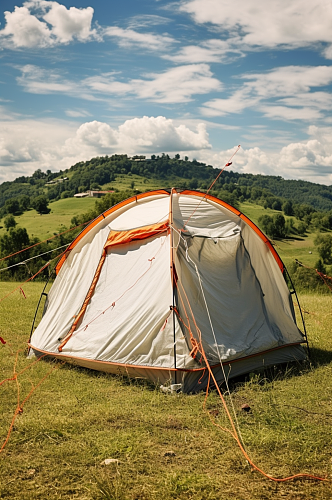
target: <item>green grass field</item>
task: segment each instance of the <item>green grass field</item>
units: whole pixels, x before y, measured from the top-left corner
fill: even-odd
[[[66,364],[27,360],[25,351],[36,304],[43,287],[43,283],[31,283],[23,286],[26,298],[18,291],[1,300],[19,284],[0,282],[0,335],[8,343],[0,345],[0,382],[13,376],[16,354],[18,379],[4,382],[0,387],[0,448],[5,440],[16,406],[19,386],[21,404],[31,389],[36,388],[15,421],[8,443],[1,454],[0,498],[9,500],[62,499],[99,500],[104,499],[153,500],[258,499],[271,500],[287,498],[291,500],[328,499],[332,497],[332,483],[300,480],[284,483],[273,483],[250,469],[230,435],[213,426],[203,409],[204,394],[188,395],[172,395],[161,393],[158,387],[144,382],[86,370]],[[306,320],[312,356],[310,363],[273,369],[260,374],[252,374],[249,380],[232,385],[232,396],[247,451],[257,465],[269,474],[279,477],[305,472],[332,479],[331,427],[332,420],[331,399],[332,379],[331,296],[307,295],[300,297]],[[218,424],[229,427],[218,396],[213,392],[208,400],[207,409],[214,414]],[[246,402],[253,411],[245,414],[240,407]],[[115,459],[110,465],[103,465],[104,459]]]
[[[30,237],[37,237],[43,241],[57,232],[61,231],[65,227],[69,228],[71,219],[76,215],[87,212],[95,207],[95,199],[86,197],[81,199],[71,198],[61,199],[48,205],[51,210],[51,213],[41,215],[32,209],[24,213],[20,216],[15,217],[18,227],[25,227]],[[0,230],[0,236],[6,233],[5,227]]]
[[[316,232],[309,232],[304,236],[293,235],[283,240],[275,240],[275,247],[287,268],[296,259],[302,262],[309,267],[314,267],[319,258],[317,248],[314,244],[314,240],[317,234]],[[261,205],[257,205],[248,202],[246,203],[241,203],[240,210],[258,226],[258,218],[265,214],[271,216],[280,212],[270,209],[264,209]]]

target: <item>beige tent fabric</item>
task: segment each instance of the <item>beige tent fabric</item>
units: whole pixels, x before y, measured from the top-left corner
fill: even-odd
[[[109,248],[95,288],[82,320],[60,354],[58,348],[80,310],[95,274],[109,231],[126,231],[168,220],[170,210],[170,194],[158,192],[142,198],[134,198],[127,204],[112,212],[96,225],[73,247],[61,268],[48,296],[47,310],[31,339],[31,346],[38,355],[46,352],[74,360],[79,364],[116,373],[116,367],[163,382],[168,378],[175,380],[174,368],[180,371],[177,376],[190,391],[204,387],[198,381],[202,374],[199,356],[194,360],[191,354],[193,337],[198,343],[201,339],[210,364],[235,363],[230,376],[269,364],[304,358],[306,354],[299,345],[304,339],[296,325],[290,294],[279,267],[267,244],[240,216],[220,204],[217,199],[205,199],[194,194],[172,193],[173,228],[165,232],[140,241],[134,241]],[[172,240],[176,277],[174,291],[171,277],[171,242]],[[220,370],[217,380],[222,381],[223,374]]]

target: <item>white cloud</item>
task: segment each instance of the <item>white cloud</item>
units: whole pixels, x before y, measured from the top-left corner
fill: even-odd
[[[113,75],[104,75],[86,79],[84,83],[92,90],[105,94],[114,95],[135,95],[140,98],[150,101],[165,103],[177,103],[191,101],[194,94],[204,94],[221,88],[220,82],[213,77],[208,65],[204,64],[199,64],[195,65],[189,65],[172,68],[162,73],[152,73],[145,75],[145,79],[133,79],[126,82],[117,81]]]
[[[15,7],[14,12],[10,12],[6,11],[4,14],[6,22],[6,25],[4,29],[0,31],[0,41],[2,38],[5,42],[12,43],[16,47],[45,47],[52,44],[51,33],[46,23],[41,21],[29,13],[31,12],[25,7]]]
[[[315,121],[322,117],[322,114],[316,109],[308,107],[296,108],[292,107],[280,106],[261,106],[260,111],[268,118],[284,120],[296,120]]]
[[[95,150],[93,154],[100,152],[106,154],[107,150],[116,148],[126,153],[134,153],[138,151],[149,152],[154,152],[203,149],[210,147],[205,125],[200,123],[194,131],[183,125],[175,126],[172,119],[167,119],[163,116],[153,117],[144,117],[127,120],[116,129],[105,123],[96,121],[88,122],[81,125],[74,136],[66,141],[66,149],[81,151],[87,148]]]
[[[239,113],[247,108],[251,108],[262,113],[269,118],[285,120],[321,120],[332,107],[332,95],[327,92],[312,90],[332,83],[332,67],[326,66],[311,67],[307,66],[288,66],[274,69],[265,73],[243,74],[239,79],[248,80],[229,97],[222,99],[214,99],[205,103],[200,111],[206,116],[220,116],[231,113]]]
[[[119,127],[119,143],[124,149],[128,142],[132,148],[138,148],[142,147],[151,150],[152,147],[157,151],[163,151],[192,150],[210,148],[206,126],[203,124],[198,124],[195,132],[182,124],[178,126],[174,125],[173,121],[162,116],[154,117],[149,117],[145,116],[142,118],[135,118],[127,121]]]
[[[137,154],[178,153],[203,161],[216,167],[223,167],[234,152],[235,148],[223,151],[211,149],[205,124],[192,126],[175,122],[162,116],[135,118],[126,121],[116,128],[107,123],[95,121],[87,122],[78,127],[76,123],[57,120],[36,121],[10,116],[8,120],[0,119],[0,181],[9,180],[21,175],[31,175],[37,168],[56,170],[68,168],[76,162],[89,159],[94,156],[117,153]],[[233,165],[229,168],[236,171],[272,175],[280,175],[286,178],[299,178],[324,184],[332,184],[332,127],[319,128],[312,126],[308,128],[308,139],[301,142],[291,142],[271,151],[264,146],[245,149],[241,148],[233,160]]]
[[[22,7],[15,7],[13,12],[5,11],[4,15],[6,23],[4,29],[0,30],[0,43],[8,48],[40,48],[52,46],[60,44],[66,44],[76,39],[80,41],[86,41],[97,36],[96,30],[91,30],[91,24],[94,11],[92,7],[78,9],[74,7],[67,8],[55,1],[38,0],[24,2]]]
[[[192,16],[196,23],[202,24],[207,23],[217,26],[220,30],[229,32],[230,38],[241,37],[235,43],[244,47],[273,48],[278,46],[297,47],[303,47],[321,42],[332,43],[332,32],[331,28],[332,18],[332,4],[323,0],[312,2],[300,0],[275,0],[267,5],[266,0],[235,0],[231,2],[227,0],[184,0],[180,5],[180,11],[187,13]]]
[[[107,36],[112,37],[117,39],[120,46],[125,48],[138,47],[143,47],[155,51],[167,51],[171,45],[175,42],[174,38],[167,35],[162,35],[150,33],[140,33],[131,29],[125,29],[118,27],[108,27],[103,30],[103,37]]]
[[[67,122],[58,120],[45,120],[41,121],[11,116],[9,120],[3,119],[6,117],[1,117],[0,122],[0,182],[13,179],[20,175],[31,175],[36,169],[40,168],[43,170],[50,168],[57,170],[61,168],[66,164],[63,160],[60,150],[66,139],[70,136],[75,134],[76,126]]]
[[[204,94],[221,89],[221,83],[215,78],[206,63],[205,64],[188,65],[172,68],[161,73],[146,74],[144,79],[133,79],[126,81],[116,80],[117,74],[109,73],[99,76],[86,78],[78,83],[66,79],[54,71],[46,71],[32,65],[21,66],[22,75],[16,80],[27,92],[44,94],[61,93],[85,99],[100,99],[102,95],[108,98],[112,96],[135,97],[149,101],[164,103],[181,103],[191,101],[194,95]]]
[[[130,28],[135,29],[145,27],[143,28],[164,24],[168,24],[170,21],[170,19],[162,16],[149,14],[145,14],[141,15],[137,15],[129,19],[128,24]]]
[[[75,118],[91,116],[92,115],[88,112],[84,110],[80,109],[67,109],[65,112],[66,115],[70,117]]]
[[[70,94],[76,89],[72,82],[67,81],[54,71],[50,70],[44,70],[34,65],[29,64],[22,67],[20,67],[21,75],[17,79],[18,84],[24,87],[25,91],[36,94],[40,94],[63,93]]]
[[[182,47],[176,54],[168,54],[161,56],[165,59],[170,60],[173,62],[182,64],[205,63],[230,62],[233,58],[243,57],[243,52],[227,41],[215,39],[211,39],[203,42],[199,45],[190,45]]]
[[[24,2],[22,7],[15,7],[13,12],[8,11],[4,13],[6,24],[4,29],[0,30],[0,44],[8,48],[42,48],[69,43],[75,40],[82,42],[93,40],[103,41],[105,37],[111,37],[116,40],[119,45],[125,48],[142,48],[154,51],[166,52],[175,41],[172,37],[166,34],[146,33],[140,33],[132,28],[137,27],[147,27],[169,21],[159,16],[139,16],[130,20],[130,28],[124,29],[116,26],[103,28],[98,26],[92,30],[91,26],[94,12],[92,7],[81,8],[67,7],[53,0],[29,0]]]
[[[279,175],[287,179],[301,179],[309,181],[328,185],[332,184],[332,128],[319,129],[321,128],[311,126],[308,130],[309,139],[302,142],[294,142],[282,147],[277,151],[271,151],[257,147],[245,149],[241,148],[234,158],[233,163],[230,169],[243,173],[247,173],[267,175]],[[217,167],[223,167],[234,152],[235,148],[223,151],[200,151],[195,154],[196,158]]]
[[[77,128],[77,124],[58,120],[47,120],[39,121],[12,117],[8,120],[0,119],[0,182],[13,179],[20,175],[30,175],[38,168],[45,170],[49,169],[54,170],[65,169],[79,161],[86,160],[96,156],[121,152],[129,154],[192,151],[210,147],[208,135],[204,124],[198,124],[194,129],[182,124],[176,125],[173,121],[162,116],[150,117],[145,117],[128,120],[116,128],[104,122],[93,121],[84,123]]]
[[[93,7],[87,7],[83,9],[72,7],[68,9],[63,5],[61,5],[56,2],[51,2],[51,8],[48,11],[43,17],[46,22],[52,25],[52,35],[54,36],[58,43],[67,43],[76,38],[81,41],[85,41],[91,38],[96,33],[91,30],[91,24],[94,11]],[[50,4],[50,2],[42,2],[45,6]]]

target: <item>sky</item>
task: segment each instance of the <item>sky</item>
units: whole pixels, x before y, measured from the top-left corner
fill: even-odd
[[[300,179],[332,185],[332,2],[328,0],[198,0],[107,0],[34,0],[22,1],[1,0],[0,8],[0,183],[38,170],[63,170],[82,160],[111,154],[146,155],[166,153],[172,156],[178,154],[221,168],[240,144],[241,148],[234,158],[231,169],[237,172],[281,176],[287,179]]]

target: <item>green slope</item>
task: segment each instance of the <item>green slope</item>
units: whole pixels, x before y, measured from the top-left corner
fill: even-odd
[[[20,216],[15,217],[18,227],[25,227],[30,237],[37,237],[43,241],[55,233],[61,231],[66,227],[70,228],[70,222],[73,217],[89,211],[95,207],[95,199],[91,198],[83,198],[79,199],[75,198],[68,198],[66,199],[61,199],[48,205],[52,212],[48,214],[39,215],[36,211],[32,209],[24,213]],[[0,236],[6,233],[4,226],[0,231]]]

